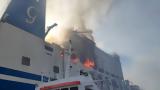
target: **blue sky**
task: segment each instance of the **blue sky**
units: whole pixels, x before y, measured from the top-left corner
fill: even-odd
[[[158,84],[156,84],[160,82],[159,80],[159,76],[155,77],[156,75],[160,75],[160,67],[155,63],[160,63],[159,57],[160,53],[160,1],[158,0],[115,0],[113,4],[112,8],[103,21],[97,28],[99,30],[94,33],[96,41],[98,46],[107,52],[117,52],[121,57],[121,59],[124,75],[126,78],[131,80],[136,83],[141,85],[145,90],[159,90]],[[151,84],[147,83],[144,82],[145,79],[150,79]],[[145,71],[149,76],[145,75],[146,74],[141,72]],[[151,75],[148,74],[151,73]]]

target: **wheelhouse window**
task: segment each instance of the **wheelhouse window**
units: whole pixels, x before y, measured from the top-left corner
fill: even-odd
[[[71,87],[70,90],[78,90],[78,87]]]
[[[85,90],[94,90],[90,88],[89,88],[85,88]]]
[[[63,88],[60,90],[70,90],[67,88]]]

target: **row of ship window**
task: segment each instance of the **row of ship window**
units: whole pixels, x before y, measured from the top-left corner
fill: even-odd
[[[22,65],[30,66],[30,58],[28,57],[22,56]],[[98,72],[105,73],[108,75],[111,75],[113,77],[122,79],[121,78],[121,77],[115,75],[103,70],[104,69],[97,69],[100,71]],[[49,46],[45,45],[44,47],[47,51],[52,52],[53,52],[53,48]],[[57,66],[53,66],[53,72],[55,73],[59,73],[59,67]],[[114,80],[112,81],[113,85],[117,87],[117,85]],[[46,54],[51,56],[51,54],[50,53],[46,53]],[[61,89],[62,90],[69,90],[67,89],[63,88],[65,89]],[[72,88],[69,89],[72,90]],[[74,88],[73,90],[75,90]],[[78,90],[78,89],[77,88],[77,90]],[[59,90],[60,90],[60,89],[59,89]]]
[[[52,90],[81,90],[76,86],[74,87],[67,87],[55,89]],[[94,90],[88,87],[85,87],[85,90]]]
[[[22,65],[30,66],[30,58],[28,57],[22,56]],[[108,75],[110,75],[115,78],[119,78],[122,79],[122,78],[116,75],[110,73],[106,71],[104,72],[104,70],[103,69],[99,69],[99,72],[104,73],[106,73]],[[59,73],[59,67],[58,66],[54,66],[53,69],[53,70],[55,73]]]
[[[113,74],[106,71],[104,71],[104,69],[99,68],[98,70],[99,72],[107,74],[107,75],[111,75],[112,77],[122,79],[122,78],[118,76]]]
[[[31,65],[30,60],[30,58],[28,57],[22,56],[22,65],[29,66]],[[57,66],[53,66],[53,72],[58,73],[59,73],[59,67]]]
[[[30,57],[22,56],[22,65],[30,66]],[[45,45],[44,44],[44,48],[48,51],[53,52],[53,48],[49,46]],[[48,55],[52,56],[52,54],[50,53],[45,53]]]

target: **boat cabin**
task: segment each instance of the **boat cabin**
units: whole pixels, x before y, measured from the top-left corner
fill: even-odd
[[[84,79],[86,78],[79,77],[81,78],[77,78],[70,80],[72,79],[68,80],[70,79],[66,80],[65,79],[53,81],[45,84],[39,85],[40,86],[36,89],[39,90],[98,90],[98,89],[94,83],[93,81],[92,81],[88,78]]]

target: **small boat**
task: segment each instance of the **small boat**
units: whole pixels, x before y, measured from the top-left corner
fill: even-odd
[[[87,76],[88,77],[84,76],[79,76],[75,77],[72,77],[64,79],[60,79],[55,81],[53,81],[46,83],[38,85],[39,86],[35,89],[37,90],[99,90],[94,82],[94,81],[91,77]]]

